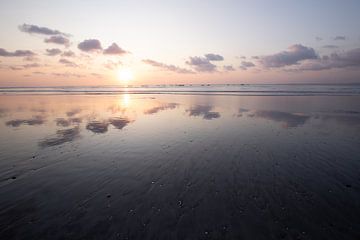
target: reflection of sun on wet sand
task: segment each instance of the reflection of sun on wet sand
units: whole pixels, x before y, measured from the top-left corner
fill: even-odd
[[[39,239],[59,239],[63,238],[86,239],[92,238],[149,239],[260,239],[298,239],[356,239],[360,235],[357,229],[360,213],[356,205],[359,198],[359,177],[360,114],[359,97],[318,97],[179,95],[124,94],[120,95],[88,95],[0,96],[0,177],[0,225],[5,227],[0,229],[1,239],[26,239],[30,236]]]

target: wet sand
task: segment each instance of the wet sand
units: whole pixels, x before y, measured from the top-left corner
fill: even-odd
[[[226,96],[126,94],[122,95],[18,95],[0,96],[0,239],[360,239],[360,96]]]

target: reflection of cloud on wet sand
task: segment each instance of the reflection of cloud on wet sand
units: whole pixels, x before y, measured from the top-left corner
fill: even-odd
[[[0,108],[0,117],[2,117],[6,116],[7,112],[8,112],[8,110],[4,108]]]
[[[109,123],[113,125],[115,128],[120,129],[124,128],[124,127],[130,123],[130,120],[126,118],[111,118],[113,119],[109,119]]]
[[[67,112],[66,113],[67,116],[70,117],[71,117],[81,112],[83,110],[79,109],[75,109],[71,110]]]
[[[213,112],[211,111],[213,107],[212,106],[204,105],[197,105],[190,108],[185,111],[189,113],[189,116],[201,116],[204,118],[202,119],[211,120],[215,118],[219,118],[221,115],[217,112]]]
[[[104,133],[108,131],[108,127],[109,123],[108,122],[92,121],[90,122],[86,125],[86,129],[91,131],[95,133]]]
[[[59,130],[56,132],[56,136],[55,137],[47,138],[39,142],[39,145],[42,147],[48,147],[53,146],[60,145],[64,143],[73,141],[74,140],[80,136],[80,128],[78,127],[74,127],[74,128]]]
[[[360,114],[347,114],[345,115],[324,115],[320,116],[321,119],[325,121],[334,121],[340,124],[342,124],[348,126],[355,126],[359,125],[360,127]]]
[[[93,121],[89,122],[86,126],[86,129],[95,133],[105,133],[109,130],[108,129],[109,124],[110,124],[116,128],[121,130],[122,129],[131,122],[128,118],[118,117],[116,118],[110,118],[109,120],[105,121]]]
[[[168,104],[164,104],[160,106],[154,107],[144,111],[144,114],[154,114],[160,111],[166,110],[168,109],[172,109],[176,108],[179,104],[175,103],[166,103]]]
[[[251,111],[249,109],[241,108],[239,108],[238,112],[237,117],[242,117],[243,115],[243,113]]]
[[[284,123],[284,127],[286,128],[291,127],[296,127],[300,125],[303,125],[310,117],[311,116],[306,115],[291,113],[278,111],[260,110],[261,111],[257,111],[253,114],[249,115],[251,117],[257,117],[266,119],[278,122],[280,122]]]
[[[15,127],[19,127],[21,125],[40,125],[44,123],[45,121],[42,116],[34,116],[33,118],[29,119],[18,119],[7,121],[6,124],[8,126]]]
[[[78,124],[82,122],[82,119],[80,118],[71,118],[67,119],[61,118],[57,118],[55,121],[57,126],[67,127],[71,125],[72,124]]]

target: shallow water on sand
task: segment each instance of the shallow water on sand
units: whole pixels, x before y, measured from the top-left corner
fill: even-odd
[[[244,96],[127,94],[117,95],[23,95],[0,95],[0,239],[360,239],[360,96]]]

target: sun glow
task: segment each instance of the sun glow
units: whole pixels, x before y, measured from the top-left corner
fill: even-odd
[[[118,70],[118,79],[121,81],[126,82],[131,80],[135,77],[134,76],[133,72],[129,69],[123,69],[123,68]]]

